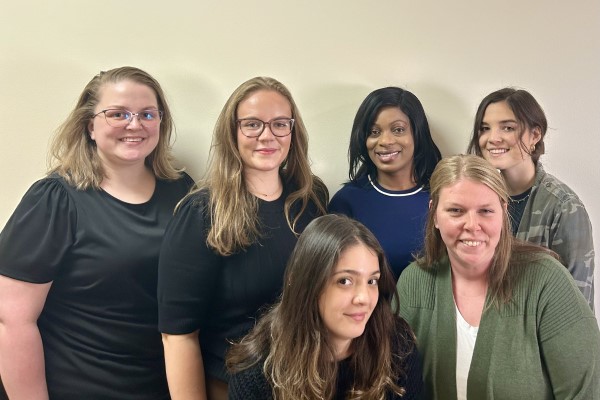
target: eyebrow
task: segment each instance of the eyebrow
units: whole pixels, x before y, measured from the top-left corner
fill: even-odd
[[[395,120],[389,123],[388,125],[392,125],[396,123],[401,122],[399,123],[409,124],[409,121],[402,119],[397,119],[399,120]],[[377,126],[380,125],[375,122],[373,122],[373,126]]]
[[[345,269],[343,270],[339,270],[334,272],[333,274],[334,276],[340,274],[346,273],[347,274],[354,275],[356,276],[361,274],[357,271],[352,269]],[[376,274],[381,274],[381,273],[380,269],[378,269],[374,271],[368,276],[378,275]]]

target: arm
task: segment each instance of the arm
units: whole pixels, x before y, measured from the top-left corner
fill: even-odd
[[[173,400],[207,400],[205,379],[203,363],[199,342],[198,331],[192,333],[179,335],[162,334],[165,357],[166,371],[170,394]]]
[[[557,219],[557,224],[555,233],[552,237],[548,247],[560,255],[561,261],[568,269],[587,302],[593,309],[594,305],[594,290],[593,286],[594,272],[594,252],[591,222],[584,206],[578,199],[575,198],[562,204],[560,214]]]
[[[48,399],[48,394],[45,377],[44,356],[41,338],[37,325],[37,320],[43,308],[51,283],[35,284],[16,280],[0,275],[0,373],[6,392],[10,399]]]

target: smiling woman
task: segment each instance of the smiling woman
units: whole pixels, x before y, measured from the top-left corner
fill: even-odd
[[[420,258],[408,267],[399,280],[400,313],[414,329],[419,349],[423,356],[424,378],[428,395],[436,399],[485,399],[492,393],[498,398],[557,399],[600,399],[600,333],[594,315],[566,269],[554,258],[555,254],[548,249],[514,239],[510,233],[507,207],[508,195],[504,180],[498,170],[484,159],[473,155],[444,158],[437,166],[430,180],[431,208],[427,221],[425,250]]]
[[[52,166],[47,177],[33,184],[23,198],[0,236],[0,374],[10,399],[66,399],[97,398],[163,400],[169,398],[162,348],[157,326],[156,292],[159,248],[167,222],[171,219],[174,207],[193,184],[191,177],[172,166],[170,141],[173,124],[162,88],[148,73],[134,67],[123,67],[99,73],[85,87],[74,109],[57,132],[51,148]]]
[[[373,91],[365,99],[358,109],[352,129],[348,154],[350,163],[349,174],[350,181],[337,192],[329,204],[329,212],[343,214],[359,220],[372,231],[381,243],[396,279],[413,259],[413,254],[421,248],[423,241],[423,230],[429,199],[427,188],[430,176],[441,155],[431,136],[424,109],[416,96],[410,92],[396,87],[388,87]]]

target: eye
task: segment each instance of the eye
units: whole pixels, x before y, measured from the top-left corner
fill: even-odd
[[[513,132],[515,131],[515,127],[511,126],[504,126],[500,129],[502,129],[502,131],[507,132]]]
[[[338,284],[343,286],[347,286],[351,284],[352,282],[349,278],[345,277],[341,278],[340,277],[337,281]]]
[[[460,214],[462,211],[462,209],[455,207],[450,207],[452,208],[447,208],[446,211],[451,214]]]
[[[495,213],[495,210],[489,209],[484,209],[480,210],[480,213],[485,214],[491,214]]]
[[[405,128],[403,127],[396,127],[392,128],[392,133],[395,134],[401,134],[405,132]]]
[[[491,129],[487,126],[481,126],[479,129],[479,133],[482,134],[483,134],[489,131]]]
[[[158,118],[159,112],[155,110],[145,110],[147,111],[142,111],[140,114],[143,120],[149,121],[154,120]]]
[[[280,120],[275,120],[272,122],[272,126],[276,129],[286,129],[289,127],[290,123],[290,121],[286,119],[278,119]]]
[[[368,284],[371,285],[377,286],[379,281],[379,278],[372,278],[368,280]]]
[[[376,137],[380,135],[381,131],[377,129],[371,129],[370,133],[369,134],[370,137]]]
[[[118,120],[129,120],[131,117],[131,113],[121,110],[106,110],[105,113],[106,117],[111,119]]]
[[[262,122],[257,120],[243,120],[242,123],[242,127],[249,129],[259,129],[262,124]]]

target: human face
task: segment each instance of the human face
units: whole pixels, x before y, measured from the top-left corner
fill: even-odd
[[[413,171],[414,139],[409,117],[401,111],[399,107],[390,106],[381,109],[366,140],[366,146],[370,158],[377,168],[378,182],[384,186],[394,186],[399,183],[412,186],[414,183],[412,175]]]
[[[89,122],[88,128],[91,138],[95,141],[97,152],[104,166],[116,167],[135,164],[143,165],[145,159],[157,146],[159,139],[160,124],[149,128],[141,124],[138,118],[134,116],[130,124],[124,127],[117,128],[109,125],[106,120],[104,114],[100,113]],[[150,87],[128,80],[115,83],[107,83],[100,90],[98,103],[95,108],[94,114],[106,109],[121,109],[130,111],[135,113],[150,109],[157,110],[158,106],[156,95]]]
[[[540,138],[540,134],[538,130],[532,131],[526,128],[520,136],[521,130],[518,122],[513,112],[506,101],[502,101],[489,104],[484,113],[479,133],[479,145],[484,158],[490,162],[494,167],[502,171],[512,170],[510,169],[520,170],[521,168],[531,166],[533,162],[529,153],[531,146],[537,143]]]
[[[238,124],[237,133],[237,146],[246,172],[277,172],[289,153],[290,145],[293,132],[289,135],[282,137],[274,136],[269,125],[265,126],[263,133],[258,138],[249,138],[243,135]],[[290,103],[285,97],[276,91],[268,90],[259,90],[252,93],[239,103],[237,110],[237,119],[254,118],[267,122],[277,118],[293,118]]]
[[[452,185],[444,188],[440,191],[439,202],[435,211],[434,222],[446,246],[451,264],[454,267],[474,275],[486,273],[490,265],[500,238],[504,216],[505,209],[496,193],[486,185],[469,179],[461,179]]]
[[[341,253],[332,275],[327,282],[325,287],[319,298],[319,313],[326,327],[340,359],[346,356],[352,340],[362,335],[366,325],[377,303],[379,294],[378,287],[378,281],[380,276],[379,261],[377,255],[369,248],[363,244],[359,243],[348,248]]]

